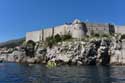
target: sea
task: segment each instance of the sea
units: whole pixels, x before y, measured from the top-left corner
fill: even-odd
[[[0,63],[0,83],[125,83],[125,66],[82,66],[68,65],[64,65],[58,66],[51,68],[46,67],[46,65],[40,64],[27,64],[9,63]]]

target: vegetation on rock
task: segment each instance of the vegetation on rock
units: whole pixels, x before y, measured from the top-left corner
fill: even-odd
[[[59,42],[67,40],[72,39],[72,36],[70,34],[62,35],[57,34],[57,35],[49,37],[46,38],[47,45],[51,48],[52,46],[53,45],[58,43]]]
[[[35,46],[35,42],[31,40],[30,40],[28,41],[27,42],[25,48],[26,54],[27,56],[34,57],[35,49],[34,51]]]
[[[48,61],[47,65],[45,65],[49,68],[57,67],[55,66],[57,65],[56,62],[52,61]]]
[[[125,39],[125,34],[123,34],[122,36],[121,34],[121,39]]]

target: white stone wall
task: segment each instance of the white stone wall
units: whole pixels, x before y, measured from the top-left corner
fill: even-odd
[[[89,23],[85,23],[85,26],[84,23],[80,22],[79,20],[75,20],[72,24],[66,24],[54,27],[55,28],[48,28],[43,30],[30,32],[26,33],[26,41],[31,40],[35,41],[36,42],[42,40],[43,37],[43,40],[46,40],[46,38],[51,36],[53,35],[60,34],[58,35],[63,35],[69,33],[71,33],[72,37],[75,38],[83,38],[84,36],[84,35],[88,34],[89,36],[92,30],[97,33],[109,33],[109,25],[107,24],[101,24]],[[125,34],[125,26],[115,26],[115,31],[116,33],[120,33]]]
[[[85,34],[84,30],[84,26],[83,28],[82,24],[73,24],[72,27],[71,31],[73,39],[74,38],[83,38]]]
[[[42,36],[42,30],[38,31],[28,32],[26,34],[26,41],[31,40],[35,41],[36,42],[40,40]]]
[[[92,30],[96,33],[109,33],[109,25],[107,24],[98,24],[90,23],[86,23],[86,27],[88,28],[88,34],[90,34]]]
[[[47,28],[49,29],[44,29],[44,38],[43,36],[44,40],[46,40],[47,37],[51,37],[52,35],[52,28]]]
[[[118,33],[118,28],[117,30],[118,26],[115,26],[115,33]]]
[[[125,34],[125,26],[116,26],[115,30],[116,28],[116,33],[118,33]]]
[[[62,25],[60,26],[54,27],[54,35],[58,34],[63,35],[67,33],[68,32],[67,29],[68,31],[68,26],[66,25]]]

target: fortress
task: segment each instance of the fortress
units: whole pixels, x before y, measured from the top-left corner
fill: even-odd
[[[81,21],[77,19],[75,20],[71,23],[58,26],[50,28],[44,29],[38,31],[28,32],[26,34],[26,41],[31,40],[35,41],[33,42],[41,41],[45,41],[47,37],[50,37],[55,35],[58,34],[60,35],[71,34],[72,37],[75,38],[81,39],[82,38],[87,35],[92,35],[92,33],[94,33],[103,34],[101,33],[107,34],[118,33],[125,34],[125,26],[118,26],[110,24],[98,24],[85,22],[81,22]]]

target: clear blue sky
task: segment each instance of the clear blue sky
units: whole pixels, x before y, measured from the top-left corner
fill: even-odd
[[[125,0],[0,0],[0,42],[8,40],[17,38],[24,37],[26,32],[36,30],[38,30],[42,28],[54,26],[58,25],[63,24],[66,22],[70,22],[77,18],[83,21],[89,20],[87,21],[91,22],[108,23],[114,23],[120,25],[124,25],[125,23]]]

